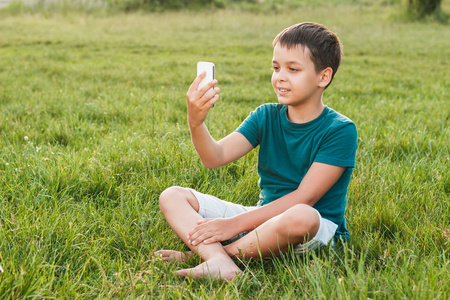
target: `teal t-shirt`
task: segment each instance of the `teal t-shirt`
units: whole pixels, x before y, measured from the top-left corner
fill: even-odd
[[[348,239],[349,235],[344,215],[347,201],[346,195],[352,172],[355,165],[355,160],[357,145],[357,133],[355,124],[348,118],[330,108],[326,107],[319,117],[309,122],[300,124],[290,122],[287,117],[287,106],[280,104],[264,104],[251,113],[236,130],[245,136],[250,143],[256,148],[259,144],[258,168],[261,204],[265,205],[297,189],[313,162],[318,162],[347,168],[340,178],[333,186],[314,206],[323,217],[337,224],[338,228],[335,237]]]

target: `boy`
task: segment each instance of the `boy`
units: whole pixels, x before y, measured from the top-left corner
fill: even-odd
[[[231,162],[243,156],[259,145],[258,171],[260,178],[260,200],[257,207],[246,207],[218,199],[187,188],[175,187],[168,188],[160,195],[160,209],[173,230],[192,251],[187,254],[178,251],[162,250],[155,252],[166,261],[180,261],[195,253],[205,261],[194,268],[179,270],[178,275],[199,278],[210,276],[231,281],[241,271],[231,258],[240,257],[249,258],[253,257],[279,255],[292,247],[299,253],[328,244],[334,238],[349,238],[344,216],[347,189],[355,162],[357,143],[356,127],[352,121],[323,104],[322,94],[333,78],[341,61],[342,47],[336,35],[323,26],[315,23],[300,23],[287,28],[277,35],[273,42],[273,69],[272,82],[279,104],[263,104],[250,114],[237,130],[218,142],[211,137],[204,123],[208,111],[219,98],[219,88],[208,90],[217,84],[217,79],[197,91],[199,84],[206,74],[201,74],[194,80],[187,93],[188,122],[193,143],[204,165],[209,168],[215,168]],[[246,235],[225,246],[220,243],[248,231]]]

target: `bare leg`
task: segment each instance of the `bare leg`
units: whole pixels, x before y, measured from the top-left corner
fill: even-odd
[[[188,241],[187,236],[190,231],[197,225],[197,221],[203,219],[198,213],[199,207],[197,199],[189,190],[179,187],[171,187],[163,192],[160,197],[160,208],[167,221],[173,230],[190,249],[201,257],[205,262],[192,269],[186,269],[178,271],[178,275],[196,278],[209,277],[214,277],[227,280],[233,279],[238,274],[242,272],[229,256],[223,247],[219,242],[206,245],[202,243],[196,246],[191,245]],[[178,252],[171,253],[166,250],[155,252],[168,260],[175,260],[187,258]]]
[[[247,258],[258,257],[277,256],[288,250],[290,246],[305,242],[313,237],[317,234],[320,224],[320,220],[316,211],[311,207],[307,205],[300,204],[292,207],[283,213],[267,221],[240,239],[226,246],[225,249],[230,256]]]

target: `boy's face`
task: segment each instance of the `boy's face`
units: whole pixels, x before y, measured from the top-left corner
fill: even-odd
[[[299,106],[310,103],[316,100],[320,101],[323,90],[320,84],[322,76],[321,72],[317,73],[314,64],[311,59],[309,49],[306,47],[299,46],[289,49],[278,44],[274,48],[272,66],[273,64],[272,84],[278,99],[279,103],[292,106]]]

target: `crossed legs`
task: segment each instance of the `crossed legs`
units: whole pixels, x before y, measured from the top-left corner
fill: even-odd
[[[160,197],[160,208],[164,216],[171,227],[174,231],[189,248],[193,252],[198,254],[205,262],[194,268],[181,270],[177,272],[179,275],[200,278],[206,276],[219,277],[228,280],[232,280],[241,271],[229,256],[223,247],[219,242],[206,245],[202,243],[196,246],[191,245],[188,241],[187,236],[190,231],[197,225],[197,221],[203,218],[198,214],[199,206],[198,202],[195,197],[189,190],[178,187],[173,187],[164,191]],[[168,250],[161,250],[156,253],[162,255],[163,259],[170,260],[184,260],[185,254]]]
[[[176,261],[183,261],[192,253],[197,253],[205,262],[193,268],[180,270],[176,274],[195,278],[199,278],[211,276],[227,280],[231,280],[242,271],[234,262],[231,257],[238,257],[249,258],[253,257],[278,255],[288,250],[289,246],[305,242],[305,237],[314,237],[319,229],[320,222],[319,215],[308,205],[295,205],[283,213],[267,221],[243,237],[226,246],[218,242],[206,245],[202,243],[195,246],[188,243],[187,234],[197,225],[197,221],[204,218],[198,214],[200,204],[190,190],[180,187],[172,187],[165,190],[160,197],[160,208],[167,221],[173,230],[190,249],[191,253],[186,254],[181,252],[168,250],[162,250],[155,252],[165,260]]]

